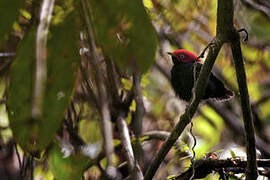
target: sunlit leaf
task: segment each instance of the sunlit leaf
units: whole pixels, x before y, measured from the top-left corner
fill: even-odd
[[[49,172],[46,168],[45,170],[42,166],[36,166],[34,170],[34,177],[43,177],[44,179],[45,180],[54,180],[53,174],[52,174],[50,170]]]
[[[54,147],[50,150],[48,162],[49,162],[49,168],[53,174],[55,179],[60,180],[78,180],[82,179],[82,176],[84,171],[91,160],[87,157],[84,155],[80,153],[74,153],[70,154],[67,158],[65,155],[61,150],[61,149],[58,145],[54,145]]]
[[[134,68],[138,68],[144,73],[152,64],[154,62],[157,45],[157,39],[155,31],[145,10],[142,1],[129,1],[117,0],[112,3],[111,1],[107,0],[90,0],[91,8],[93,19],[94,30],[96,37],[97,43],[101,46],[104,51],[106,55],[111,56],[116,62],[120,66],[129,70],[134,70]]]
[[[100,127],[99,126],[98,121],[92,120],[81,120],[79,124],[79,133],[80,137],[82,137],[84,141],[93,143],[96,142],[101,141],[103,140],[102,135],[100,131]]]
[[[236,157],[236,155],[234,151],[232,150],[230,150],[230,154],[233,159],[237,158]]]
[[[171,175],[167,177],[167,180],[175,180],[177,176],[175,175]]]

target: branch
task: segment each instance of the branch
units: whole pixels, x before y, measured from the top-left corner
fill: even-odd
[[[133,87],[134,93],[134,97],[136,104],[136,108],[134,120],[135,126],[134,130],[135,132],[135,136],[138,137],[141,135],[142,127],[142,121],[145,113],[145,109],[143,99],[142,88],[140,82],[141,84],[141,75],[138,73],[134,73],[133,77],[134,89]]]
[[[121,141],[122,146],[124,150],[125,155],[127,159],[128,166],[132,179],[137,180],[141,180],[143,179],[143,175],[138,163],[135,159],[133,151],[131,144],[128,128],[126,122],[124,118],[125,114],[124,113],[120,113],[118,118],[117,119],[117,126],[119,130]]]
[[[118,78],[116,73],[114,64],[112,59],[109,59],[107,56],[105,59],[107,71],[108,82],[107,82],[109,90],[107,91],[111,91],[112,101],[113,106],[119,106],[121,100],[118,92],[119,86],[119,82],[118,84],[117,78]]]
[[[199,179],[206,177],[206,176],[214,171],[218,172],[220,169],[224,168],[224,169],[226,173],[230,172],[234,171],[233,172],[237,171],[237,173],[245,173],[245,169],[247,166],[247,161],[238,159],[228,159],[224,160],[210,159],[202,159],[194,162],[195,173],[194,178]],[[177,177],[176,180],[188,180],[192,174],[192,168],[190,167],[189,169]],[[261,167],[270,167],[270,160],[268,159],[259,159],[261,160],[257,160],[258,166]]]
[[[255,147],[255,143],[254,128],[252,116],[248,90],[246,82],[246,78],[245,69],[243,61],[240,43],[239,38],[235,41],[232,41],[231,44],[232,52],[234,60],[237,78],[239,88],[241,103],[242,111],[244,122],[246,139],[247,157],[248,164],[247,167],[247,179],[251,180],[255,180],[257,177],[256,153]]]
[[[109,176],[114,177],[117,175],[115,167],[113,165],[113,161],[112,157],[114,150],[113,144],[112,129],[110,111],[107,97],[108,97],[104,83],[104,78],[98,63],[98,59],[97,48],[94,39],[94,35],[91,24],[90,9],[86,1],[87,0],[81,0],[82,9],[83,9],[85,23],[87,30],[91,53],[92,51],[92,59],[90,62],[96,72],[95,80],[97,85],[98,92],[99,98],[99,103],[100,107],[99,107],[101,115],[101,126],[103,134],[105,150],[105,152],[107,160],[107,167],[106,171]]]
[[[256,155],[255,144],[254,127],[252,119],[251,106],[250,108],[249,95],[248,90],[246,82],[246,77],[244,65],[242,56],[239,33],[236,30],[233,25],[233,17],[234,15],[233,0],[218,0],[217,28],[217,35],[225,42],[229,42],[231,46],[237,77],[241,101],[242,112],[243,116],[246,135],[247,160],[248,161],[246,176],[247,180],[253,180],[257,179],[257,174]]]
[[[135,157],[137,161],[140,161],[142,157],[142,153],[143,151],[139,138],[141,136],[142,130],[142,124],[145,113],[145,108],[143,98],[143,96],[141,84],[141,74],[138,72],[134,72],[133,77],[133,86],[132,90],[134,93],[134,97],[136,104],[136,109],[134,115],[132,119],[132,128],[134,132],[135,136],[135,141],[134,145]]]

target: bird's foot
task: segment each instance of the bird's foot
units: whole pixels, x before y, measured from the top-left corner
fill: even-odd
[[[245,43],[246,42],[248,41],[248,33],[246,29],[244,28],[241,29],[240,30],[239,28],[238,33],[243,32],[245,33],[245,38],[243,39]]]

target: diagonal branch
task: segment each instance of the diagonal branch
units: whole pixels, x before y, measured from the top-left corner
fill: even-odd
[[[242,107],[244,119],[247,138],[246,137],[248,159],[247,172],[247,179],[256,179],[257,175],[256,159],[255,152],[255,144],[254,131],[251,114],[247,88],[246,84],[245,73],[242,58],[238,32],[235,29],[233,25],[233,4],[232,0],[218,0],[217,17],[217,24],[216,29],[217,33],[216,37],[213,42],[214,46],[212,49],[211,47],[205,63],[201,71],[198,79],[195,86],[195,97],[186,109],[184,114],[180,118],[180,120],[154,159],[153,162],[147,171],[145,176],[145,180],[152,179],[160,164],[163,160],[171,148],[183,131],[186,126],[191,122],[191,119],[196,111],[201,98],[204,94],[206,83],[216,58],[218,54],[220,49],[224,42],[231,42],[234,56],[235,60],[237,64],[236,66],[239,86],[243,87],[241,95],[242,103]]]

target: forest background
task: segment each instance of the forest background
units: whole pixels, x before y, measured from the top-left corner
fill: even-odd
[[[270,137],[270,35],[270,4],[265,0],[244,0],[238,1],[224,0],[196,1],[172,0],[116,1],[112,3],[108,1],[87,0],[73,1],[46,0],[42,1],[24,0],[0,1],[0,97],[0,176],[9,179],[93,179],[141,179],[145,176],[149,179],[155,174],[154,179],[189,179],[192,175],[196,178],[215,179],[245,179],[246,165],[250,173],[247,178],[254,176],[256,165],[254,158],[256,155],[260,178],[269,177]],[[179,100],[175,95],[170,85],[170,69],[173,63],[167,53],[180,48],[187,49],[199,56],[207,46],[208,48],[203,58],[209,73],[214,63],[213,72],[231,89],[235,92],[235,97],[227,102],[219,103],[211,100],[199,103],[200,97],[189,104]],[[185,113],[186,108],[195,109],[191,116],[180,116],[187,120],[182,127],[181,138],[175,137],[176,142],[163,143],[178,124],[180,115]],[[243,60],[246,78],[237,77],[241,71],[241,60],[239,65],[239,51]],[[236,48],[241,40],[241,49],[233,55],[231,49]],[[159,156],[161,147],[166,147],[169,152]],[[248,154],[250,158],[246,162],[246,146],[251,147]],[[162,161],[158,170],[153,166],[159,166],[158,159]],[[256,141],[252,141],[254,130]],[[198,88],[196,94],[204,91]],[[245,88],[246,83],[248,88],[248,94]],[[202,76],[202,82],[206,79]]]

